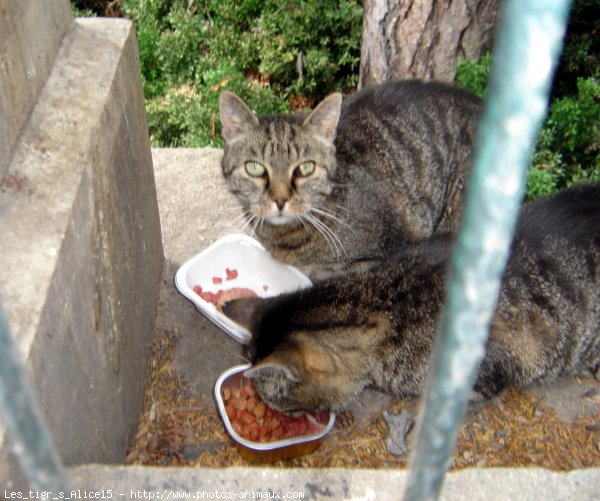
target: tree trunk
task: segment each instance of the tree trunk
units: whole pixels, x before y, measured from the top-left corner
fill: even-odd
[[[491,50],[494,29],[500,0],[364,0],[363,38],[361,51],[360,88],[394,79],[433,79],[450,82],[454,80],[456,63],[460,59],[477,59]]]

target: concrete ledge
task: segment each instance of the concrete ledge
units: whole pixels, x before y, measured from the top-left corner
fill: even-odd
[[[393,470],[325,469],[319,470],[263,468],[229,468],[225,469],[189,468],[112,467],[95,465],[88,465],[69,469],[68,473],[72,489],[101,490],[112,489],[113,499],[167,499],[184,498],[187,493],[194,499],[258,499],[256,493],[270,493],[269,499],[396,501],[402,498],[406,485],[408,472]],[[503,501],[508,499],[529,500],[551,499],[555,501],[580,501],[597,500],[600,481],[600,470],[594,469],[560,473],[531,468],[527,469],[498,469],[464,470],[446,475],[440,499],[444,501]]]
[[[73,18],[68,0],[38,1],[40,0],[3,0],[0,6],[0,179],[4,177],[10,161],[13,147],[45,83],[63,38],[73,24]]]
[[[12,333],[28,366],[59,453],[66,464],[121,461],[141,410],[150,342],[153,332],[164,258],[136,41],[132,23],[123,20],[79,19],[65,38],[48,79],[17,146],[7,174],[0,187],[0,233],[3,237],[3,265],[0,269],[0,293]],[[14,478],[2,466],[0,478]]]

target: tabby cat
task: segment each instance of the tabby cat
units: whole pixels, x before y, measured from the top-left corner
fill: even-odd
[[[417,396],[427,376],[445,291],[444,282],[452,240],[448,235],[437,235],[408,247],[389,261],[369,271],[352,273],[317,283],[313,288],[268,299],[241,299],[225,304],[224,313],[250,329],[253,335],[249,351],[254,366],[245,373],[254,379],[260,394],[271,406],[290,414],[319,409],[342,409],[364,388],[373,387],[383,392],[401,396]],[[473,402],[480,405],[510,386],[524,387],[566,374],[600,370],[600,185],[581,185],[526,205],[521,212],[507,267],[503,276],[496,310],[493,318],[485,356],[474,389]]]
[[[451,231],[457,226],[463,202],[463,185],[470,166],[477,119],[481,106],[480,100],[470,93],[440,83],[406,81],[388,83],[363,90],[342,102],[342,94],[333,94],[320,103],[309,116],[293,115],[255,116],[239,97],[225,90],[220,96],[221,131],[225,141],[222,171],[231,191],[238,197],[244,212],[239,221],[252,225],[255,234],[276,259],[299,267],[313,278],[322,278],[355,267],[365,266],[400,249],[402,245],[440,232]]]

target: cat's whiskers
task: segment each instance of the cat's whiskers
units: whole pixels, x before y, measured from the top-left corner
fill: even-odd
[[[351,212],[349,208],[345,207],[340,204],[335,204],[336,209],[343,211],[347,214],[351,214],[349,213]]]
[[[314,226],[325,239],[328,243],[330,247],[335,253],[337,258],[341,257],[342,253],[348,259],[348,255],[340,239],[332,229],[316,217],[309,213],[302,216],[305,220]]]
[[[243,233],[244,233],[253,220],[256,219],[256,216],[249,212],[246,215],[245,221],[244,223],[238,231],[238,232]]]
[[[311,211],[321,215],[334,221],[346,228],[353,231],[353,228],[344,220],[343,220],[341,216],[332,211],[324,209],[323,207],[316,206],[312,206]],[[343,209],[340,205],[338,208]]]
[[[309,214],[306,214],[299,217],[308,222],[312,226],[323,236],[332,250],[336,250],[336,255],[339,255],[339,251],[337,251],[337,247],[334,241],[332,243],[332,237],[319,226],[323,226],[321,222],[314,217]],[[308,229],[306,225],[304,227]]]
[[[251,211],[247,210],[243,212],[235,217],[233,219],[223,230],[218,237],[221,237],[227,233],[234,232],[241,232],[255,216],[252,215]]]
[[[225,207],[220,208],[216,209],[210,209],[210,212],[219,212],[237,210],[244,210],[244,206],[240,205],[239,206]]]
[[[351,213],[351,209],[339,203],[335,202],[333,208],[329,205],[314,203],[316,202],[312,202],[311,206],[322,210],[328,213],[336,216],[341,219],[345,220],[345,216],[349,216]],[[330,199],[329,204],[332,202]]]
[[[227,350],[228,353],[231,354],[240,359],[246,363],[251,363],[251,360],[243,355],[230,350]]]
[[[254,221],[255,221],[253,226],[252,231],[250,236],[253,238],[259,225],[263,226],[262,225],[264,218],[255,216],[254,218],[253,216]]]
[[[259,226],[258,228],[259,234],[262,230],[263,226],[263,224],[265,220],[264,218],[260,218]]]
[[[310,230],[305,221],[303,217],[299,215],[297,215],[296,218],[302,225],[307,232],[310,233]]]

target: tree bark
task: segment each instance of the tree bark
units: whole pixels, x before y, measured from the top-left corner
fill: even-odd
[[[360,88],[394,79],[433,79],[450,82],[454,80],[456,63],[461,59],[477,59],[491,50],[493,36],[500,0],[364,0],[363,38],[361,51]]]

